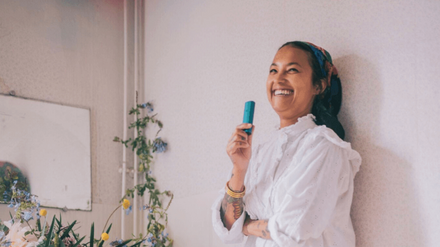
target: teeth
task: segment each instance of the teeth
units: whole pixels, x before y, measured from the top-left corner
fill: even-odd
[[[292,90],[275,90],[274,95],[290,95],[292,92]]]

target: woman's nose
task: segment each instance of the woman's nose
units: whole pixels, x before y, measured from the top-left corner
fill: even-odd
[[[277,73],[274,78],[274,81],[277,82],[284,82],[285,80],[285,72],[281,71],[282,72]]]

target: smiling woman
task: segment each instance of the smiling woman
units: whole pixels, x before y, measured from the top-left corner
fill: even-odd
[[[280,128],[272,134],[268,141],[252,148],[253,135],[247,135],[243,130],[252,127],[249,123],[238,125],[232,135],[227,146],[227,152],[233,164],[232,175],[212,207],[214,230],[225,243],[240,243],[248,235],[245,246],[355,246],[355,238],[350,216],[353,191],[353,179],[359,168],[361,161],[359,154],[351,148],[351,144],[343,141],[344,131],[337,118],[341,103],[341,84],[329,53],[323,49],[310,43],[297,41],[284,44],[277,52],[270,67],[266,86],[268,100],[280,120]]]

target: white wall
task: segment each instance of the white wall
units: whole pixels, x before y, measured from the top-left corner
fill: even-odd
[[[231,165],[225,151],[225,145],[235,126],[241,122],[244,101],[256,100],[255,141],[263,140],[265,133],[271,130],[278,120],[266,100],[265,83],[269,66],[278,47],[286,41],[297,40],[310,41],[327,49],[332,55],[341,75],[344,92],[344,101],[340,116],[346,130],[347,138],[364,159],[361,169],[355,180],[355,192],[352,213],[357,239],[357,246],[438,246],[440,226],[440,194],[437,190],[440,186],[440,132],[436,124],[440,119],[440,85],[437,74],[440,49],[438,42],[440,35],[440,2],[427,0],[419,1],[279,1],[204,1],[198,0],[175,1],[151,0],[146,2],[145,45],[145,58],[146,98],[154,101],[158,116],[165,124],[161,136],[169,142],[169,151],[157,159],[155,171],[162,189],[170,189],[177,195],[170,209],[170,234],[176,241],[176,246],[223,246],[211,229],[210,206],[218,190],[223,188]]]
[[[0,85],[1,93],[7,93],[12,89],[19,96],[90,109],[91,123],[92,212],[83,212],[69,211],[64,213],[56,209],[47,210],[49,216],[61,214],[64,222],[71,222],[75,219],[80,222],[81,227],[78,232],[89,235],[90,224],[94,222],[98,234],[112,210],[116,207],[121,196],[121,181],[118,169],[121,162],[122,146],[112,142],[114,135],[122,136],[123,82],[123,1],[77,1],[59,0],[37,1],[16,1],[0,0]],[[111,220],[114,224],[110,236],[112,240],[120,235],[120,214],[115,214]],[[6,221],[9,217],[9,208],[0,204],[0,218]]]

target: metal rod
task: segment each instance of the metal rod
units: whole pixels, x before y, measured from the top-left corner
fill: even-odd
[[[123,110],[123,140],[127,140],[127,81],[128,77],[127,72],[128,71],[127,66],[127,30],[128,26],[127,19],[127,0],[124,0],[124,58],[123,79],[124,83]],[[122,196],[126,195],[125,194],[126,186],[126,150],[125,145],[122,145],[123,150],[122,159],[122,187],[121,185],[122,192]],[[125,240],[125,214],[123,210],[121,210],[121,238]]]

